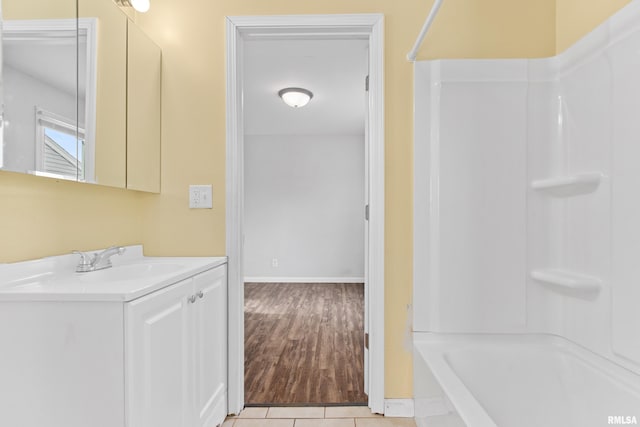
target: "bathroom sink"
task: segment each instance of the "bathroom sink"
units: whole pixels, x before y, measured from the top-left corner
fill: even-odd
[[[48,273],[32,274],[28,273],[21,277],[8,281],[2,285],[2,289],[20,290],[30,292],[41,290],[48,284],[54,280],[55,275],[50,272],[46,272]]]
[[[99,284],[103,284],[107,285],[111,283],[158,278],[166,275],[170,275],[186,268],[184,264],[164,263],[137,263],[115,266],[107,269],[83,273],[75,273],[68,275],[45,274],[31,277],[6,284],[3,288],[14,292],[18,291],[32,293],[58,287],[62,284],[68,287]]]
[[[77,278],[84,283],[98,283],[146,279],[171,274],[180,271],[186,267],[181,264],[153,263],[142,263],[140,264],[134,264],[115,266],[107,269],[84,273],[78,273]]]
[[[174,284],[227,262],[226,257],[145,257],[141,245],[126,247],[126,251],[111,259],[113,266],[105,269],[87,272],[75,272],[79,264],[85,257],[79,258],[77,253],[69,254],[10,264],[0,264],[0,301],[131,301],[155,291]],[[96,252],[86,254],[90,261]]]
[[[24,282],[20,281],[15,283],[4,286],[4,289],[15,291],[36,292],[44,290],[49,282],[47,281],[30,281]]]

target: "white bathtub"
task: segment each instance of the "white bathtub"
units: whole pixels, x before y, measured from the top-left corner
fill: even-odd
[[[415,333],[414,338],[415,363],[414,376],[416,419],[419,426],[440,427],[496,427],[597,427],[611,425],[632,425],[640,423],[640,376],[562,338],[545,335],[451,335],[424,333]]]

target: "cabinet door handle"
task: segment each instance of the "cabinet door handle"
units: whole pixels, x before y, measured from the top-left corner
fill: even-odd
[[[188,300],[191,303],[195,303],[196,299],[196,297],[197,296],[193,295],[189,297]]]
[[[199,291],[197,295],[200,299],[204,298],[204,294],[203,291]]]

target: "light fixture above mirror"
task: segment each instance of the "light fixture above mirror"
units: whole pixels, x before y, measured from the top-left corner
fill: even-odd
[[[296,108],[303,107],[308,104],[313,97],[313,93],[306,89],[302,88],[288,87],[290,88],[285,88],[279,91],[278,94],[285,103],[291,107]]]
[[[116,4],[123,7],[133,7],[137,11],[143,13],[148,11],[150,7],[150,0],[115,0]]]

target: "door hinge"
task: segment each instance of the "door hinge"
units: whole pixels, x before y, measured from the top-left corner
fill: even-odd
[[[365,79],[365,89],[368,93],[369,89],[369,75],[367,75]]]
[[[370,204],[365,205],[365,220],[368,221],[369,221],[370,214],[370,210],[369,205]]]
[[[364,345],[367,350],[369,349],[369,335],[370,334],[366,333],[364,335]]]

